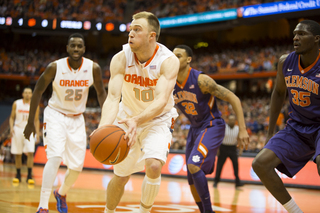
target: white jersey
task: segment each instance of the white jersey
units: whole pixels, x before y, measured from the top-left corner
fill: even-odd
[[[57,65],[56,74],[54,80],[52,84],[53,89],[52,96],[49,101],[48,106],[52,108],[61,113],[68,115],[73,115],[83,113],[85,110],[89,91],[89,87],[93,84],[93,61],[89,59],[82,57],[82,64],[78,70],[73,70],[70,66],[68,62],[68,57],[55,61]]]
[[[174,55],[170,50],[163,45],[157,42],[157,47],[155,51],[153,56],[148,61],[143,64],[140,63],[136,57],[136,56],[131,50],[129,44],[123,45],[123,50],[125,54],[126,58],[126,67],[124,80],[122,90],[122,97],[121,104],[123,109],[128,116],[134,116],[139,114],[147,108],[154,100],[155,88],[158,80],[160,76],[160,69],[163,61],[170,57]],[[160,115],[161,115],[173,109],[174,103],[173,94],[169,99],[167,104],[164,110]]]
[[[25,128],[26,125],[28,120],[30,105],[30,103],[24,103],[23,99],[19,99],[15,101],[16,105],[16,109],[15,116],[14,126],[16,126],[20,128]]]

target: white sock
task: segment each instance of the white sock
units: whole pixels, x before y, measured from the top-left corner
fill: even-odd
[[[66,194],[72,186],[76,181],[80,173],[80,171],[76,171],[74,170],[68,169],[65,175],[64,181],[63,183],[59,189],[58,193],[63,196],[67,195]]]
[[[160,187],[161,180],[161,176],[157,177],[159,178],[153,179],[149,178],[146,174],[145,176],[142,185],[142,192],[141,203],[145,206],[152,206],[157,195],[159,191]],[[144,208],[140,203],[140,213],[148,213],[151,209],[152,208],[148,209]]]
[[[41,191],[39,206],[38,208],[42,207],[44,209],[48,209],[48,204],[52,189],[53,184],[57,174],[62,159],[59,157],[55,157],[48,159],[43,171],[43,175]]]
[[[303,213],[302,211],[295,202],[292,198],[282,206],[290,213]]]
[[[53,188],[43,188],[42,186],[41,191],[40,200],[38,208],[38,210],[41,206],[44,209],[48,209],[48,204],[52,189]]]
[[[105,213],[115,213],[115,210],[109,210],[106,205],[104,212]]]

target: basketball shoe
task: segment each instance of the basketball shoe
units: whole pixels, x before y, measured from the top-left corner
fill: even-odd
[[[63,196],[58,193],[58,190],[54,190],[54,192],[53,193],[57,201],[57,210],[61,213],[67,213],[68,211],[68,209],[66,201],[66,196],[67,195]]]
[[[49,213],[49,210],[47,209],[43,209],[41,206],[40,209],[35,213]]]
[[[12,182],[16,184],[18,183],[18,185],[21,181],[21,175],[20,174],[16,174],[16,176],[17,177],[13,178]]]

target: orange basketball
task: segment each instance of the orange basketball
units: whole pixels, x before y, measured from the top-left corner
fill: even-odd
[[[90,139],[90,150],[93,156],[100,162],[107,165],[114,165],[119,163],[125,159],[129,152],[129,148],[127,144],[128,140],[124,140],[125,133],[123,129],[117,126],[113,125],[107,125],[99,128],[94,132]]]

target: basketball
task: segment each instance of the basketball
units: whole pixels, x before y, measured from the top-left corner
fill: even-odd
[[[125,140],[124,137],[126,133],[123,129],[117,126],[113,125],[107,125],[99,128],[94,132],[90,139],[90,150],[93,156],[100,162],[107,165],[114,165],[119,163],[125,159],[129,152],[129,148],[127,144],[128,140],[129,139]]]

